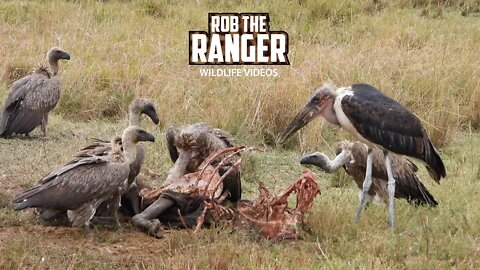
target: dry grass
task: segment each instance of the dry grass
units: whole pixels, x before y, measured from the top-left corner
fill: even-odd
[[[44,143],[38,140],[0,140],[0,269],[43,268],[231,269],[328,268],[480,269],[479,221],[480,138],[478,132],[480,125],[480,67],[478,0],[448,1],[403,0],[394,2],[379,0],[313,1],[265,1],[254,5],[248,1],[199,1],[173,0],[151,1],[59,1],[0,1],[0,100],[4,100],[11,82],[43,59],[44,52],[53,46],[61,46],[71,54],[72,60],[61,65],[64,84],[62,98],[51,119],[50,140]],[[344,174],[327,175],[317,171],[322,192],[308,218],[310,231],[300,243],[275,244],[257,239],[255,235],[217,229],[205,230],[194,236],[188,231],[173,232],[163,240],[154,240],[131,229],[121,234],[98,229],[98,240],[87,242],[77,229],[43,226],[28,211],[17,213],[6,207],[13,194],[31,186],[93,138],[108,138],[119,133],[126,123],[123,119],[129,102],[138,95],[153,99],[158,106],[163,125],[205,121],[232,132],[241,144],[272,145],[276,136],[305,102],[313,89],[327,79],[340,86],[358,82],[370,82],[408,107],[420,117],[437,146],[444,147],[441,154],[446,163],[448,177],[440,186],[434,185],[422,167],[420,176],[441,205],[435,209],[415,208],[402,201],[397,203],[397,228],[393,233],[387,229],[386,208],[369,207],[358,226],[351,221],[357,202],[357,189]],[[288,31],[290,38],[290,67],[278,67],[281,76],[274,78],[201,78],[197,67],[188,66],[188,31],[206,29],[208,11],[261,11],[270,13],[272,29]],[[296,163],[301,153],[317,150],[333,155],[330,145],[347,135],[343,131],[326,126],[323,121],[315,121],[287,143],[285,148],[245,156],[243,171],[245,198],[252,198],[258,181],[264,181],[270,187],[278,189],[296,179],[304,169]],[[162,129],[145,122],[146,129],[153,132],[158,139],[156,144],[147,144],[147,167],[164,177],[171,165],[166,152]],[[163,180],[140,175],[156,187]]]
[[[253,5],[246,1],[237,1],[233,4],[222,1],[111,1],[4,2],[0,4],[0,33],[4,37],[0,51],[0,62],[5,66],[4,73],[17,64],[32,66],[43,59],[44,52],[53,45],[59,45],[71,53],[73,60],[61,66],[65,84],[61,102],[56,111],[69,118],[80,120],[96,119],[100,117],[117,118],[122,115],[133,96],[146,96],[155,100],[162,112],[162,118],[168,123],[180,123],[204,120],[254,141],[276,136],[307,98],[312,90],[326,80],[331,80],[340,86],[358,82],[369,82],[406,105],[422,119],[435,144],[441,147],[454,135],[455,130],[479,126],[479,78],[480,52],[477,48],[480,41],[480,21],[474,12],[465,17],[461,15],[462,8],[475,6],[478,1],[400,1],[393,4],[386,1],[269,1]],[[290,36],[290,67],[279,67],[280,76],[276,78],[201,78],[197,67],[188,66],[188,30],[207,29],[207,12],[214,11],[265,11],[270,12],[272,29],[286,30]],[[320,134],[319,123],[305,130],[301,147],[311,147],[315,145]],[[441,14],[433,18],[420,9],[433,10],[442,8]],[[5,96],[8,86],[5,82],[0,89],[0,97]],[[9,78],[10,74],[3,74],[2,78]]]
[[[126,232],[117,233],[101,228],[97,228],[95,241],[86,241],[80,229],[48,226],[37,221],[31,211],[15,212],[7,207],[9,199],[16,193],[35,184],[40,178],[58,165],[67,161],[76,151],[93,137],[108,138],[122,129],[126,122],[93,121],[86,123],[75,123],[54,114],[51,120],[50,140],[44,143],[38,140],[0,139],[0,225],[0,269],[48,268],[59,269],[109,269],[114,268],[145,269],[304,269],[373,268],[380,269],[389,268],[398,269],[439,268],[478,269],[480,260],[478,210],[480,206],[479,188],[480,168],[480,135],[473,133],[459,133],[442,153],[448,172],[448,177],[439,186],[430,180],[425,169],[421,168],[420,177],[440,204],[436,209],[409,206],[405,201],[396,201],[397,229],[392,233],[387,226],[387,208],[374,206],[367,209],[359,225],[353,224],[353,214],[357,205],[357,187],[350,178],[339,183],[340,174],[330,175],[315,170],[322,193],[317,199],[311,212],[308,216],[309,232],[303,234],[305,240],[295,243],[272,243],[259,239],[255,234],[218,229],[206,229],[195,235],[190,231],[176,231],[169,233],[164,240],[156,240],[136,231],[126,224]],[[257,192],[256,188],[259,181],[265,182],[270,189],[279,190],[295,180],[304,169],[298,163],[299,151],[270,150],[264,153],[245,154],[243,169],[244,198],[251,199]],[[154,186],[161,185],[171,164],[163,138],[164,130],[146,122],[143,126],[157,137],[157,143],[144,144],[147,152],[146,168],[161,174],[159,179],[140,174],[143,180]],[[324,145],[317,150],[334,154]],[[32,135],[41,135],[40,130]]]

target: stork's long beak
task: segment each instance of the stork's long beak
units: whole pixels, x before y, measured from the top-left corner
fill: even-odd
[[[282,143],[297,131],[306,125],[321,113],[319,109],[316,105],[311,102],[310,102],[306,104],[294,118],[280,136],[278,142]]]

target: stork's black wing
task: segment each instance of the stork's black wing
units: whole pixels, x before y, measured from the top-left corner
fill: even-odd
[[[427,163],[427,168],[433,178],[437,181],[446,176],[445,168],[443,162],[426,134],[424,129],[419,119],[406,108],[394,100],[388,97],[372,86],[367,84],[354,84],[351,88],[354,95],[346,95],[341,101],[341,106],[343,111],[354,127],[364,138],[389,150],[396,153],[409,156],[423,160]]]

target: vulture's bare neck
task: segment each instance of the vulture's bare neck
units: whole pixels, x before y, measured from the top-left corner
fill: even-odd
[[[179,151],[179,156],[176,161],[174,165],[170,170],[166,180],[164,184],[169,184],[181,178],[186,172],[187,167],[190,160],[192,156],[192,154],[191,150],[178,149]]]
[[[130,109],[129,112],[129,125],[131,126],[135,125],[136,126],[140,126],[141,119],[140,114],[135,111],[136,110]]]
[[[122,143],[125,160],[125,162],[129,164],[133,163],[136,158],[137,153],[136,148],[136,143],[134,142],[133,141],[131,137],[127,135],[122,138]]]
[[[58,73],[59,68],[58,65],[58,59],[52,58],[48,59],[48,60],[53,76],[56,76]]]

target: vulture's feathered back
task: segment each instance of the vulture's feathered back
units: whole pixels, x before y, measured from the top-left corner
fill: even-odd
[[[358,141],[354,142],[346,141],[342,141],[337,146],[336,152],[337,157],[334,161],[330,161],[323,153],[316,153],[302,158],[301,163],[315,165],[328,172],[338,169],[338,167],[343,166],[346,172],[351,175],[359,188],[362,189],[365,177],[367,154],[367,148],[362,142]],[[428,190],[420,181],[416,174],[418,170],[416,165],[402,156],[390,154],[393,171],[393,175],[396,181],[395,197],[407,199],[410,202],[417,204],[427,204],[433,206],[438,204]],[[368,193],[372,197],[376,196],[386,203],[388,203],[388,190],[387,185],[388,179],[386,167],[384,161],[384,152],[378,149],[372,149],[372,178],[373,182]]]
[[[77,152],[73,160],[73,162],[80,160],[86,157],[103,157],[108,155],[113,151],[118,152],[123,152],[122,137],[114,137],[111,141],[101,140],[96,140],[91,144],[83,148]],[[148,116],[155,124],[159,124],[159,118],[154,104],[150,100],[138,98],[132,101],[129,107],[128,117],[130,126],[139,126],[141,121],[141,115],[144,114]],[[145,159],[145,152],[143,146],[137,143],[136,148],[136,156],[134,160],[130,165],[129,176],[128,174],[127,190],[128,190],[139,173]],[[117,208],[118,203],[113,199],[106,201],[99,206],[96,215],[104,217],[113,217]],[[46,220],[50,219],[59,215],[62,211],[45,211],[45,209],[39,209],[40,216]],[[133,205],[130,211],[139,212],[139,205]]]
[[[180,178],[187,173],[195,172],[200,164],[211,154],[223,149],[235,146],[233,138],[229,133],[218,128],[214,128],[206,123],[202,122],[184,126],[178,129],[173,127],[169,127],[166,132],[167,144],[171,160],[175,163],[170,170],[164,185],[167,185]],[[224,182],[224,189],[228,189],[231,195],[229,199],[234,202],[241,198],[241,186],[240,173],[238,170],[232,177]]]
[[[233,138],[230,134],[218,128],[214,128],[206,123],[202,122],[184,126],[179,129],[173,127],[169,127],[166,132],[166,136],[170,158],[175,164],[170,173],[167,182],[170,182],[181,177],[186,173],[195,172],[199,165],[211,154],[219,150],[234,146]]]
[[[148,116],[155,124],[159,124],[159,118],[154,104],[150,101],[146,99],[140,99],[140,98],[132,101],[129,107],[129,112],[128,114],[130,126],[140,126],[141,120],[141,115],[144,114]],[[115,137],[112,141],[98,140],[80,150],[75,156],[80,157],[85,154],[90,155],[102,156],[107,154],[112,148],[122,148],[122,141],[121,137]],[[144,148],[139,143],[137,146],[137,156],[131,166],[129,178],[129,184],[131,184],[139,173],[144,162],[145,156]]]
[[[47,60],[50,66],[48,67],[39,66],[32,74],[15,81],[12,85],[10,91],[3,108],[0,123],[0,137],[7,137],[14,134],[27,134],[40,125],[42,125],[42,130],[45,136],[48,122],[48,114],[56,105],[59,100],[62,82],[61,78],[57,76],[58,70],[58,61],[61,59],[70,60],[70,55],[64,51],[58,48],[52,48],[47,54]]]
[[[67,211],[73,226],[79,226],[88,225],[98,206],[104,201],[118,195],[127,185],[127,181],[130,169],[130,165],[134,160],[136,156],[136,143],[143,141],[154,141],[154,137],[148,133],[136,126],[131,126],[123,131],[122,140],[124,150],[113,149],[103,156],[90,156],[85,154],[82,158],[77,158],[52,172],[41,180],[41,184],[25,191],[15,196],[12,201],[16,210],[35,207],[50,211]]]

